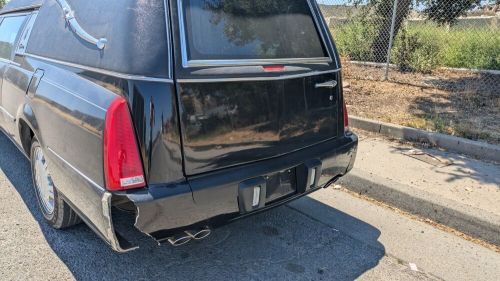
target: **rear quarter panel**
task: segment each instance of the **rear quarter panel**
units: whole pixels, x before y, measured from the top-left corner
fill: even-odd
[[[87,80],[81,78],[76,74],[48,64],[41,63],[37,67],[46,71],[33,98],[30,103],[37,121],[39,133],[45,147],[56,153],[70,163],[76,168],[99,185],[104,186],[102,163],[102,140],[106,111],[113,99],[117,97],[115,94]]]
[[[102,197],[105,192],[104,187],[102,152],[102,139],[106,110],[117,95],[81,77],[74,70],[70,71],[35,59],[29,58],[25,61],[35,69],[43,69],[45,73],[33,97],[26,97],[25,114],[21,118],[26,120],[32,127],[36,136],[44,149],[48,162],[48,167],[53,178],[54,184],[72,206],[76,207],[83,219],[100,234],[105,236],[109,227],[109,223],[103,216],[103,210]]]
[[[25,61],[34,69],[43,69],[44,75],[33,97],[27,97],[26,105],[30,113],[23,116],[32,127],[44,149],[49,162],[49,168],[56,187],[68,202],[90,226],[108,242],[111,219],[105,216],[110,203],[106,201],[106,193],[103,166],[103,137],[106,113],[109,106],[116,97],[121,96],[128,99],[143,160],[148,184],[163,184],[177,182],[184,180],[182,165],[179,128],[175,93],[173,84],[165,81],[150,81],[128,80],[64,65],[34,57],[28,56]],[[191,191],[188,186],[184,186],[187,193],[192,201]]]

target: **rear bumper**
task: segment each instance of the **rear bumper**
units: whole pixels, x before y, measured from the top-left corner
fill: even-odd
[[[137,208],[136,228],[161,242],[170,236],[182,230],[198,226],[210,226],[214,227],[246,216],[255,214],[291,201],[324,187],[336,179],[344,175],[352,169],[356,156],[358,140],[355,134],[325,142],[287,155],[242,166],[227,169],[190,178],[185,182],[167,186],[150,186],[145,190],[131,191],[124,194]],[[249,211],[242,199],[242,189],[246,183],[264,179],[268,176],[288,169],[297,170],[297,178],[304,177],[314,168],[317,172],[315,183],[312,187],[298,179],[297,184],[297,191],[279,199],[268,202],[262,199],[260,205]]]

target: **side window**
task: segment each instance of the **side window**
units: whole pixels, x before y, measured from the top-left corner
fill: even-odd
[[[19,40],[18,46],[16,52],[21,54],[25,53],[26,48],[31,34],[32,29],[37,17],[38,13],[39,12],[34,12],[30,17],[27,22],[25,26],[24,31],[21,36]]]
[[[10,60],[12,56],[12,53],[15,47],[14,46],[19,32],[27,16],[23,15],[24,16],[19,16],[5,17],[0,26],[0,58],[6,59]]]

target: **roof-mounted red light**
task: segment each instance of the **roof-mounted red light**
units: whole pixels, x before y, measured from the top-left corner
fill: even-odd
[[[283,65],[270,65],[266,66],[263,66],[264,71],[267,72],[283,72],[285,70],[285,66]]]
[[[120,97],[113,101],[108,110],[106,116],[104,134],[104,170],[107,189],[111,191],[123,190],[143,187],[146,185],[142,163],[132,121],[126,100]]]

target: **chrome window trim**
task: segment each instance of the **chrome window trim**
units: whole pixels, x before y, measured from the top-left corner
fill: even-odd
[[[31,5],[20,7],[15,8],[13,9],[2,11],[0,14],[0,16],[6,16],[10,13],[18,12],[19,11],[21,12],[27,10],[31,10],[36,9],[41,7],[43,5],[37,4],[35,5]]]
[[[178,15],[179,33],[181,49],[182,65],[185,68],[189,67],[189,63],[187,57],[187,46],[186,37],[187,35],[185,31],[183,5],[182,0],[177,0],[177,11]]]
[[[1,18],[4,19],[9,17],[26,16],[31,14],[33,12],[29,12],[19,11],[19,12],[4,14],[0,15]]]
[[[26,51],[33,27],[38,15],[38,11],[35,11],[30,14],[29,18],[26,22],[25,26],[23,28],[21,35],[21,37],[18,42],[17,45],[15,54],[25,53],[25,51]]]
[[[253,81],[271,81],[291,79],[301,78],[319,75],[331,73],[336,73],[341,71],[340,67],[339,69],[336,69],[324,71],[313,71],[305,73],[278,76],[264,77],[252,77],[230,78],[204,78],[182,79],[177,79],[177,83],[206,83],[229,82]]]
[[[167,40],[168,56],[168,64],[169,62],[168,69],[168,77],[173,78],[173,52],[171,31],[170,10],[169,0],[163,0],[164,4],[165,12],[165,19]]]
[[[95,182],[78,169],[71,164],[61,156],[57,153],[51,148],[47,146],[47,150],[53,154],[53,155],[72,169],[78,174],[86,180],[96,188],[100,190],[101,191],[106,192],[106,189]]]
[[[333,61],[329,58],[323,57],[317,58],[302,58],[280,59],[253,59],[247,60],[243,59],[239,60],[191,60],[187,62],[189,67],[198,67],[221,66],[260,66],[264,65],[287,64],[307,64],[326,63],[330,63]]]
[[[303,63],[333,63],[331,52],[330,54],[329,48],[319,24],[315,11],[312,7],[310,0],[306,0],[313,18],[317,32],[319,33],[323,46],[329,57],[313,58],[300,58],[278,59],[247,59],[240,60],[236,59],[232,60],[188,60],[187,39],[187,35],[185,25],[184,17],[183,0],[177,0],[177,8],[179,29],[179,33],[181,49],[182,66],[185,68],[200,67],[220,66],[265,65],[280,64]]]
[[[152,82],[159,82],[172,84],[174,83],[172,79],[164,78],[157,78],[137,75],[121,73],[107,70],[100,69],[92,67],[82,65],[49,58],[32,54],[25,52],[27,53],[18,53],[18,55],[23,56],[29,57],[45,61],[51,63],[53,63],[75,68],[81,69],[94,72],[127,80],[147,81]]]

